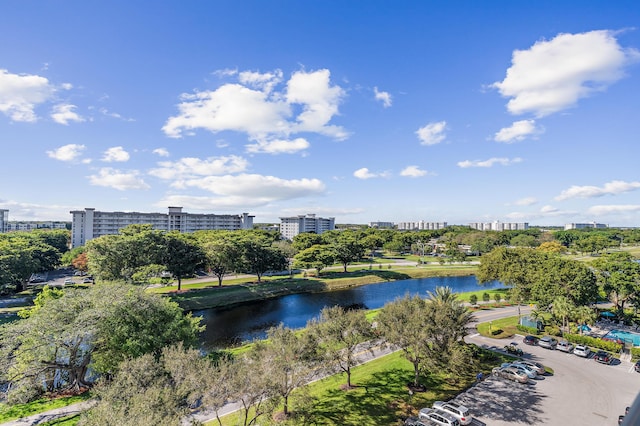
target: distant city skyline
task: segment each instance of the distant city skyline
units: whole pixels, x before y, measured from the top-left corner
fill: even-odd
[[[476,222],[528,223],[532,226],[561,226],[571,223],[600,223],[615,227],[640,227],[640,175],[637,170],[640,99],[640,3],[627,0],[616,2],[540,1],[532,4],[502,0],[487,2],[382,2],[220,1],[196,4],[165,0],[150,5],[119,0],[107,3],[8,1],[0,18],[0,128],[3,142],[0,195],[0,209],[10,210],[9,221],[70,221],[72,211],[90,207],[100,211],[161,212],[169,206],[181,206],[188,212],[226,215],[248,212],[259,223],[279,223],[279,217],[311,214],[335,218],[335,223],[404,222],[424,221],[465,225]]]

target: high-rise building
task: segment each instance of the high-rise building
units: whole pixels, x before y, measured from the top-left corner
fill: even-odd
[[[316,217],[316,214],[309,214],[290,217],[281,217],[280,232],[284,239],[291,240],[300,233],[306,233],[306,232],[319,234],[335,229],[335,217],[326,218]]]
[[[9,211],[10,210],[5,209],[0,209],[0,233],[7,232],[8,215]]]
[[[397,222],[397,230],[437,230],[446,228],[448,226],[447,222],[426,222],[422,220],[415,222]]]
[[[72,217],[71,246],[72,248],[84,245],[89,240],[105,235],[117,234],[121,228],[134,224],[150,224],[154,230],[171,231],[177,231],[185,233],[194,232],[200,230],[231,230],[252,229],[254,216],[244,213],[237,215],[195,214],[182,212],[182,207],[168,207],[168,213],[113,212],[107,212],[97,211],[93,208],[87,208],[83,210],[71,211]]]
[[[469,223],[469,227],[473,229],[484,231],[495,231],[518,230],[525,230],[529,229],[529,224],[524,222],[520,223],[505,223],[498,221],[491,222]]]
[[[573,223],[565,224],[564,230],[576,229],[597,228],[608,228],[608,225],[594,222],[589,222],[591,223]]]

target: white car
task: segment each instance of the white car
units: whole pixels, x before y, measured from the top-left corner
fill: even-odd
[[[528,366],[523,365],[516,362],[512,363],[503,363],[500,367],[507,368],[513,368],[527,375],[527,377],[531,379],[535,379],[537,376],[537,371]]]
[[[460,426],[459,420],[447,413],[430,408],[422,408],[419,413],[419,419],[422,421],[428,421],[435,425],[444,426]]]
[[[469,425],[473,419],[469,412],[469,409],[466,407],[453,401],[446,402],[442,401],[435,401],[433,404],[433,408],[439,411],[445,412],[458,419],[461,425]]]
[[[590,348],[585,345],[576,345],[576,346],[573,351],[574,354],[578,356],[586,358],[589,357],[590,353],[591,353]]]
[[[557,343],[556,349],[565,352],[569,353],[573,352],[574,349],[574,345],[569,342],[565,340],[562,340]]]

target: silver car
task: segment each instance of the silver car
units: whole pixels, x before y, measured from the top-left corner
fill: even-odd
[[[536,371],[538,375],[544,375],[546,371],[543,365],[537,362],[532,361],[528,360],[519,360],[514,363],[527,366],[530,368]]]
[[[556,348],[558,341],[554,338],[550,336],[543,336],[538,342],[538,346],[548,349],[552,350]]]
[[[558,350],[569,353],[573,352],[574,348],[574,345],[569,342],[565,340],[558,342],[556,348]]]
[[[422,408],[419,413],[419,419],[422,421],[428,421],[435,425],[446,426],[460,426],[459,420],[447,413],[430,408]]]
[[[433,408],[439,411],[445,412],[458,419],[461,425],[469,425],[473,419],[467,407],[457,403],[453,401],[446,402],[442,401],[435,401],[433,404]]]
[[[527,375],[527,377],[531,379],[535,379],[537,376],[537,372],[536,370],[524,365],[515,362],[513,363],[504,363],[500,366],[504,368],[508,368],[510,367],[515,369]]]

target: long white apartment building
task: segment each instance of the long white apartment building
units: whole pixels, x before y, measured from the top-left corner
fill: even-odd
[[[292,240],[297,235],[301,233],[314,233],[318,234],[335,229],[335,217],[326,218],[316,217],[315,213],[306,215],[302,215],[290,217],[280,217],[280,232],[284,239]]]
[[[93,207],[82,210],[71,211],[72,217],[71,244],[72,248],[84,245],[88,241],[99,236],[118,234],[120,229],[133,224],[150,224],[154,230],[171,231],[177,231],[187,233],[203,230],[231,230],[252,229],[254,216],[244,213],[239,215],[195,214],[183,212],[181,207],[168,207],[168,213],[115,212],[96,211]]]
[[[70,222],[58,221],[9,221],[5,223],[5,232],[22,231],[27,231],[38,230],[42,229],[49,230],[61,229],[62,230],[67,229],[67,224]]]
[[[469,223],[469,227],[473,229],[484,231],[495,231],[518,230],[525,230],[529,229],[529,224],[524,222],[520,223],[494,221],[492,222],[483,222]]]
[[[565,230],[576,229],[583,229],[596,228],[594,229],[608,228],[608,225],[594,222],[589,222],[591,223],[573,223],[565,224],[564,228]]]
[[[398,230],[437,230],[446,228],[448,226],[447,222],[432,222],[418,221],[416,222],[399,222],[396,224]]]
[[[7,232],[8,215],[9,211],[8,209],[0,209],[0,233]]]

